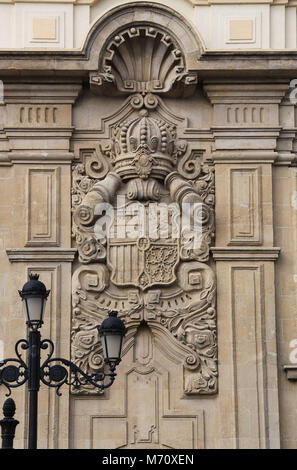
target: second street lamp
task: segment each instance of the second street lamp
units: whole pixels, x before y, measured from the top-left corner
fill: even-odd
[[[42,326],[43,322],[43,316],[45,308],[46,301],[50,291],[46,289],[45,285],[39,280],[39,276],[36,274],[31,274],[28,282],[24,284],[22,291],[18,291],[22,299],[24,311],[27,320],[27,324],[32,330],[37,329]]]
[[[22,291],[19,291],[23,304],[24,312],[27,320],[27,324],[30,329],[29,334],[28,377],[29,405],[29,434],[28,449],[35,449],[37,446],[37,431],[38,409],[38,393],[40,386],[40,354],[41,336],[38,328],[42,326],[43,322],[43,317],[46,301],[50,291],[47,291],[44,284],[38,280],[39,276],[36,274],[31,274],[30,279],[23,287]]]
[[[98,330],[102,340],[104,359],[109,372],[96,373],[88,375],[75,364],[67,359],[56,357],[52,357],[54,352],[54,343],[49,339],[41,340],[39,329],[42,325],[45,305],[49,292],[36,274],[31,274],[29,280],[19,292],[22,299],[28,327],[30,328],[28,340],[20,339],[15,346],[16,358],[8,358],[0,362],[0,385],[5,385],[8,390],[7,396],[11,395],[11,389],[21,386],[28,381],[28,389],[30,397],[29,408],[29,428],[28,449],[37,449],[38,393],[41,381],[49,387],[55,387],[57,394],[61,395],[60,388],[64,383],[79,390],[81,385],[89,384],[101,390],[108,388],[113,384],[116,375],[115,370],[121,359],[122,344],[126,329],[121,319],[117,318],[117,311],[111,311]],[[28,351],[28,366],[23,360],[20,348]],[[46,359],[41,365],[41,350],[49,349]],[[107,377],[109,382],[104,382]]]
[[[122,345],[123,338],[125,334],[126,329],[123,323],[117,316],[117,311],[109,311],[109,317],[104,320],[99,330],[99,334],[101,338],[103,347],[103,353],[105,362],[115,367],[120,361]]]

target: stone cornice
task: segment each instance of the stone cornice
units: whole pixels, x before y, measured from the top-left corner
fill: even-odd
[[[297,6],[297,0],[185,0],[189,3],[194,7],[197,6],[203,6],[231,4],[239,4],[243,5],[248,4],[267,4],[274,5]],[[45,3],[52,3],[54,4],[65,3],[77,5],[88,5],[92,6],[100,2],[100,0],[0,0],[0,4],[32,3],[36,3],[40,4]]]
[[[260,83],[253,81],[253,83],[235,83],[205,82],[203,88],[212,104],[247,103],[273,103],[280,104],[288,90],[289,84],[287,80],[283,83],[272,82],[264,82]]]
[[[187,0],[194,6],[207,6],[211,5],[236,4],[244,5],[249,4],[263,4],[278,5],[293,6],[297,5],[297,1],[293,0]]]
[[[293,152],[278,152],[274,151],[246,150],[239,149],[237,150],[230,150],[214,151],[211,155],[211,159],[214,163],[219,164],[235,164],[239,162],[241,163],[250,164],[270,163],[279,166],[288,166],[296,164],[296,154]]]
[[[4,94],[5,103],[8,104],[22,103],[23,104],[27,103],[31,105],[34,104],[47,104],[51,103],[56,104],[74,104],[81,90],[81,83],[49,84],[40,84],[36,85],[26,83],[21,86],[17,83],[11,83],[5,85]]]
[[[61,164],[65,164],[70,165],[74,157],[74,153],[65,151],[57,150],[30,150],[32,151],[26,150],[18,151],[14,150],[9,152],[0,152],[0,166],[10,166],[16,164],[40,164],[44,165],[46,164],[51,165],[55,163]]]
[[[278,157],[278,153],[274,151],[248,150],[243,150],[242,149],[238,150],[214,151],[212,154],[212,161],[216,163],[224,163],[228,164],[241,162],[242,163],[274,163]]]
[[[256,79],[260,80],[269,69],[269,77],[287,80],[289,84],[291,78],[296,78],[297,60],[297,50],[285,51],[260,50],[256,51],[241,51],[210,50],[202,52],[200,60],[197,53],[197,59],[192,61],[191,71],[197,71],[201,79],[214,79],[235,78],[241,80]],[[63,81],[87,79],[90,71],[96,70],[84,50],[11,50],[0,50],[0,75],[2,80],[18,80],[18,83],[29,81],[47,82],[58,78]]]
[[[6,252],[11,263],[20,262],[25,262],[23,263],[32,262],[71,262],[74,260],[77,249],[68,248],[70,249],[62,248],[17,248],[13,249],[7,249]]]
[[[255,247],[239,246],[237,247],[211,247],[212,254],[215,261],[275,261],[278,259],[281,248],[277,247]]]
[[[65,4],[65,3],[69,4],[88,5],[93,5],[99,1],[101,0],[0,0],[0,4],[6,4],[27,3],[33,3],[37,4],[50,3],[57,4],[61,3]]]

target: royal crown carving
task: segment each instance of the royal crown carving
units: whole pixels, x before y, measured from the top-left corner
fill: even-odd
[[[176,128],[163,120],[154,118],[149,116],[148,110],[142,109],[137,117],[128,121],[124,121],[114,128],[112,142],[112,161],[116,173],[120,175],[123,181],[138,177],[145,180],[151,177],[163,180],[174,169],[177,159],[178,145],[178,141],[176,137]]]

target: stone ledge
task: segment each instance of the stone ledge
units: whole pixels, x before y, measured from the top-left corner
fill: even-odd
[[[4,100],[6,104],[28,104],[32,106],[35,104],[38,105],[46,105],[51,104],[55,105],[62,104],[74,104],[82,89],[81,81],[77,83],[68,83],[60,84],[50,83],[46,84],[38,83],[21,83],[23,84],[15,83],[11,83],[5,84],[4,93]]]
[[[77,250],[71,248],[67,249],[63,248],[57,248],[53,249],[45,248],[17,248],[15,249],[7,249],[6,252],[11,263],[20,262],[25,262],[23,263],[32,262],[71,262],[74,260]]]
[[[234,149],[228,151],[224,150],[217,150],[213,152],[211,156],[213,162],[218,163],[271,163],[275,163],[279,155],[279,153],[272,150],[271,151],[251,150],[240,149],[236,150],[232,150]]]
[[[213,5],[217,5],[228,4],[226,5],[235,4],[278,4],[285,4],[291,1],[292,0],[284,0],[281,2],[278,0],[188,0],[192,5],[205,6]],[[294,3],[292,2],[292,4],[296,4]]]
[[[78,5],[88,5],[92,6],[99,2],[101,0],[22,0],[22,3],[33,3],[42,4],[46,3],[51,4],[57,4],[62,3]],[[1,3],[8,4],[14,4],[19,3],[19,0],[0,0],[0,5]],[[192,0],[188,0],[191,2],[192,4]],[[269,0],[263,0],[267,2]]]
[[[297,364],[291,364],[287,365],[284,365],[283,368],[286,373],[288,381],[289,380],[297,380]]]
[[[212,254],[215,261],[243,261],[275,261],[279,258],[280,248],[278,247],[211,247]]]
[[[74,158],[74,153],[66,151],[47,149],[49,150],[26,150],[18,151],[14,150],[9,152],[0,152],[0,165],[5,164],[31,164],[29,163],[38,164],[51,164],[56,163],[60,164],[64,163],[66,164],[70,164]]]

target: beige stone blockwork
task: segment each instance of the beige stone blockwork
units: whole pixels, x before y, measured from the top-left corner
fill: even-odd
[[[56,38],[56,18],[42,18],[34,17],[32,20],[32,39],[37,40],[55,40]]]
[[[261,244],[262,238],[262,216],[261,183],[261,168],[249,168],[240,167],[236,168],[231,168],[229,176],[230,178],[229,184],[230,190],[230,240],[229,245],[234,244],[238,244],[242,245],[249,244]]]
[[[204,448],[205,444],[204,427],[204,414],[200,407],[193,408],[190,400],[181,400],[177,393],[181,391],[177,377],[181,371],[178,361],[169,360],[168,354],[161,352],[160,347],[147,328],[140,328],[136,337],[136,343],[124,357],[122,364],[118,367],[119,373],[113,388],[105,396],[81,399],[71,396],[71,406],[73,411],[71,421],[71,448],[116,448],[123,446],[128,449],[140,448],[155,449],[167,447],[194,449]],[[137,357],[136,349],[138,341],[142,341],[142,335],[146,335],[145,347],[139,348],[139,353],[143,356],[147,349],[147,340],[152,342],[150,355],[153,359],[154,367],[139,366],[143,359]],[[84,435],[76,431],[81,422],[86,431]],[[107,430],[102,436],[102,426]],[[147,406],[143,408],[144,398]],[[209,406],[213,409],[214,403]]]
[[[40,237],[40,228],[44,228],[39,219],[47,220],[45,225],[48,229],[53,223],[56,228],[51,232],[55,236],[57,227],[60,235],[59,241],[63,246],[70,247],[70,185],[69,168],[64,165],[57,167],[36,165],[31,166],[21,165],[1,169],[1,175],[6,175],[8,186],[10,181],[9,174],[13,179],[13,183],[7,189],[6,198],[10,195],[8,203],[11,212],[2,222],[3,226],[0,231],[3,242],[3,262],[1,261],[1,272],[7,272],[6,276],[10,276],[13,281],[3,282],[5,298],[10,300],[7,304],[8,319],[0,330],[4,343],[4,351],[5,357],[13,356],[13,346],[17,340],[26,336],[24,315],[18,292],[28,277],[29,272],[38,273],[41,279],[51,291],[45,314],[45,321],[42,331],[42,338],[50,337],[54,342],[57,354],[69,359],[69,337],[67,333],[70,303],[70,297],[71,262],[75,254],[55,247],[50,244],[47,253],[44,246],[36,249],[34,243],[32,248],[23,248],[19,252],[10,249],[14,246],[25,247],[27,234],[33,235],[37,229]],[[54,391],[42,385],[39,397],[39,448],[55,448],[68,446],[68,417],[69,409],[68,398],[69,390],[65,390],[63,396],[58,399]],[[22,390],[17,390],[15,394],[18,416],[20,423],[16,434],[15,447],[20,449],[26,447],[28,424],[27,394]],[[54,181],[48,178],[59,174],[59,181],[63,183],[64,192],[56,191]],[[63,221],[56,218],[54,207],[58,207],[58,213],[63,216]],[[42,198],[43,193],[47,196],[44,205]],[[54,184],[44,184],[43,177],[49,182]],[[37,181],[32,181],[32,175],[37,177]],[[41,356],[46,360],[46,353]],[[54,218],[48,217],[50,213]],[[1,215],[5,214],[1,209]],[[29,217],[31,213],[31,222]]]
[[[234,41],[239,40],[252,40],[253,38],[253,20],[237,19],[230,19],[229,22],[229,39]]]
[[[23,86],[8,83],[5,87],[5,125],[3,131],[5,136],[7,153],[1,153],[1,159],[6,162],[43,161],[58,161],[65,160],[69,162],[72,158],[69,141],[73,131],[72,122],[71,108],[79,93],[81,86],[77,84],[66,84],[62,86],[58,84],[27,84]]]
[[[296,448],[297,436],[295,424],[296,416],[296,410],[289,406],[297,383],[288,381],[285,373],[281,367],[285,364],[290,364],[290,354],[293,349],[290,345],[293,340],[297,338],[297,323],[296,319],[297,301],[297,285],[295,276],[297,271],[297,258],[296,254],[297,236],[296,226],[297,218],[297,212],[295,207],[292,203],[292,196],[296,190],[296,168],[278,167],[274,169],[274,181],[273,179],[275,197],[274,206],[274,218],[276,242],[282,246],[282,254],[276,266],[276,298],[278,337],[278,341],[280,393],[280,423],[282,443],[282,447],[287,448]]]
[[[238,165],[216,164],[216,177],[218,194],[216,200],[217,221],[216,242],[217,246],[234,245],[249,246],[262,244],[273,247],[272,204],[271,199],[272,187],[271,164],[255,165],[248,163]],[[224,188],[228,187],[228,193]]]
[[[40,104],[29,104],[25,103],[19,104],[7,104],[6,127],[28,128],[66,127],[71,125],[71,105],[56,103],[58,104],[46,103],[42,102],[42,98],[40,98]]]
[[[24,315],[18,292],[26,280],[29,272],[38,273],[41,279],[51,291],[46,308],[43,327],[41,331],[42,339],[51,338],[55,344],[55,355],[69,358],[69,338],[67,334],[70,301],[69,294],[70,264],[65,262],[59,263],[32,261],[30,263],[20,262],[13,264],[12,277],[15,281],[8,284],[11,306],[13,314],[7,324],[5,342],[5,357],[14,357],[14,344],[21,338],[26,338],[27,334]],[[38,448],[68,448],[69,391],[66,387],[62,396],[58,398],[54,390],[41,384],[38,403]],[[15,390],[13,394],[17,408],[17,417],[20,422],[17,429],[14,445],[16,449],[22,449],[27,447],[28,429],[28,392],[25,386]],[[42,360],[46,359],[48,351],[42,351]]]
[[[68,228],[70,223],[71,214],[69,213],[70,201],[70,195],[64,188],[70,188],[70,171],[68,165],[63,165],[59,166],[35,164],[27,165],[23,164],[19,164],[12,167],[14,182],[13,195],[9,205],[12,218],[8,214],[7,219],[11,218],[12,229],[12,233],[10,241],[10,245],[5,248],[19,248],[27,246],[45,247],[48,246],[70,246],[71,234]],[[62,186],[65,191],[60,191]]]
[[[60,168],[55,169],[51,168],[47,169],[43,169],[33,168],[28,170],[27,183],[28,199],[27,203],[28,211],[27,216],[28,230],[26,246],[58,246],[60,242],[60,228],[61,224],[59,200],[60,198]]]
[[[274,262],[257,263],[250,261],[241,262],[228,260],[226,255],[226,261],[217,261],[218,287],[218,309],[226,313],[221,321],[232,335],[228,343],[227,338],[220,340],[225,342],[224,350],[229,356],[229,362],[232,372],[231,382],[233,389],[230,399],[230,410],[234,415],[233,428],[237,448],[262,448],[279,446],[278,411],[276,359],[275,313],[274,309],[273,290]],[[266,377],[270,385],[263,385]],[[269,412],[265,413],[268,406]]]
[[[0,220],[0,264],[1,268],[0,273],[0,296],[3,312],[6,312],[6,315],[1,315],[0,320],[0,338],[2,341],[2,352],[4,357],[7,357],[11,352],[9,343],[5,338],[9,338],[13,330],[11,326],[10,315],[15,315],[12,304],[10,300],[11,290],[11,284],[10,277],[11,273],[5,250],[11,239],[13,228],[13,220],[11,203],[13,192],[13,173],[12,168],[2,167],[0,169],[0,211],[1,215]]]
[[[288,381],[282,366],[289,362],[291,340],[296,336],[296,190],[296,170],[290,166],[294,161],[295,127],[291,105],[283,101],[288,86],[282,76],[278,81],[266,80],[266,73],[270,66],[275,74],[284,63],[293,68],[295,62],[276,55],[236,56],[209,54],[199,61],[198,42],[181,22],[162,9],[161,28],[172,30],[185,46],[187,67],[205,79],[205,86],[186,99],[182,94],[155,100],[144,93],[135,101],[126,96],[101,96],[85,89],[71,112],[82,82],[88,80],[88,72],[97,73],[99,53],[106,37],[111,35],[115,27],[125,28],[128,21],[158,21],[160,15],[134,8],[122,14],[120,8],[99,31],[93,29],[87,52],[75,51],[65,56],[49,54],[44,60],[32,53],[0,59],[2,66],[15,78],[6,88],[6,110],[1,105],[0,154],[0,298],[4,313],[0,319],[0,340],[4,339],[4,356],[12,356],[15,341],[26,334],[23,314],[17,290],[23,285],[29,272],[37,272],[51,290],[42,335],[54,339],[57,354],[69,359],[71,333],[78,333],[79,302],[86,302],[87,321],[98,321],[99,299],[106,285],[106,262],[76,258],[77,246],[82,240],[71,241],[71,194],[78,206],[96,181],[97,192],[109,198],[113,183],[116,193],[127,188],[118,174],[112,174],[110,138],[116,125],[130,119],[139,119],[139,103],[144,103],[140,118],[164,119],[180,140],[177,153],[169,152],[166,162],[176,161],[176,170],[163,187],[164,197],[174,196],[178,201],[184,194],[197,197],[197,186],[206,199],[205,189],[215,191],[216,236],[209,263],[186,259],[177,276],[186,293],[182,302],[193,295],[192,282],[199,288],[207,281],[203,296],[197,295],[193,311],[183,305],[178,316],[176,302],[170,298],[173,282],[167,287],[162,301],[158,285],[141,297],[147,308],[145,322],[139,321],[144,309],[136,292],[137,284],[125,298],[128,285],[119,301],[120,286],[115,287],[113,302],[130,304],[123,314],[130,327],[116,381],[105,394],[70,394],[66,386],[59,398],[42,385],[40,397],[39,446],[45,448],[112,448],[123,446],[130,448],[263,448],[296,447],[296,383]],[[193,372],[184,368],[186,360],[193,361],[185,352],[185,332],[178,321],[198,312],[212,297],[217,283],[218,389],[208,395],[188,393],[186,380]],[[27,395],[22,389],[15,392],[19,421],[15,443],[18,448],[26,446],[28,418]],[[138,264],[129,262],[120,266],[120,276],[138,272]],[[91,244],[81,247],[80,255],[93,256]],[[217,72],[222,76],[229,67],[229,71],[221,83],[211,81]],[[81,221],[87,235],[86,212],[81,211]],[[191,392],[204,381],[194,377]],[[35,74],[35,84],[28,86],[26,78]],[[165,327],[170,321],[176,330],[174,335]],[[124,154],[126,140],[116,140]],[[196,334],[199,344],[210,339]],[[135,176],[134,160],[127,169]],[[208,307],[205,315],[214,315],[214,307]],[[214,196],[211,191],[207,196],[210,206]],[[142,184],[141,198],[149,189]],[[234,75],[241,69],[241,83]],[[213,167],[215,171],[215,187],[211,176]],[[110,296],[112,282],[104,294]],[[198,319],[192,316],[191,329]],[[149,127],[158,133],[159,126]],[[71,301],[77,302],[72,312]]]

